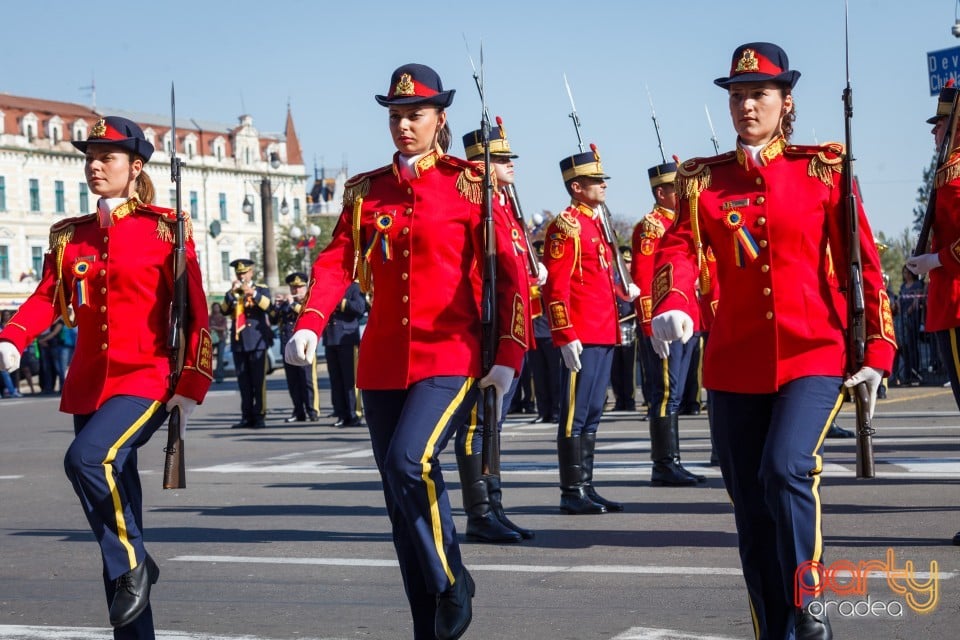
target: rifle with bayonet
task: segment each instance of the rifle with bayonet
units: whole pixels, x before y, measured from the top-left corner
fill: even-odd
[[[934,219],[936,196],[936,173],[948,162],[953,145],[957,125],[958,109],[958,103],[960,103],[960,90],[954,90],[952,104],[947,120],[943,138],[938,146],[935,170],[931,180],[931,185],[926,210],[923,218],[920,232],[913,256],[917,256],[928,252],[929,237]],[[952,80],[947,83],[946,87],[952,87]],[[939,114],[939,99],[938,101],[938,116]]]
[[[167,344],[170,362],[170,388],[172,393],[176,388],[183,364],[185,346],[184,325],[186,316],[187,292],[185,235],[186,222],[181,203],[181,169],[183,162],[176,154],[175,93],[173,84],[171,84],[171,180],[175,185],[176,226],[173,259],[173,295],[170,314],[170,327]],[[169,418],[163,477],[163,489],[180,489],[186,486],[185,476],[184,443],[181,432],[182,416],[179,408],[175,407],[171,412]]]
[[[844,211],[847,221],[849,262],[847,290],[846,294],[848,319],[847,340],[848,372],[853,376],[864,366],[866,333],[865,326],[865,303],[859,231],[859,207],[853,167],[854,159],[852,148],[852,128],[853,108],[849,66],[849,40],[847,36],[846,45],[846,86],[843,92],[846,152],[843,161],[843,185]],[[866,383],[861,382],[854,389],[856,414],[856,478],[873,478],[875,474],[872,438],[875,433],[869,413],[870,395]]]
[[[711,117],[707,106],[708,105],[704,104],[706,116],[711,133],[711,137],[710,139],[713,145],[716,156],[720,154],[718,140]]]
[[[664,150],[659,123],[655,111],[654,105],[651,94],[648,87],[646,89],[651,109],[651,115],[655,130],[658,142],[658,146],[661,156],[663,165],[667,163],[666,162]]]
[[[611,214],[605,203],[600,203],[598,208],[601,231],[605,242],[610,246],[614,259],[614,263],[621,290],[626,299],[631,297],[630,287],[633,283],[621,253],[618,248],[619,244],[611,224]],[[572,111],[569,116],[573,121],[578,141],[579,152],[585,152],[580,127],[580,120],[576,110],[571,90],[565,74],[563,78],[571,105]],[[597,153],[596,144],[591,144],[590,149]]]

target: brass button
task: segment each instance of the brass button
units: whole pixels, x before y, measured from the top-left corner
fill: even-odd
[[[402,298],[402,302],[406,303],[407,302],[409,301],[409,296],[407,295],[403,295]]]
[[[766,221],[765,217],[762,216],[757,219],[757,224],[762,226],[763,225],[767,222]]]
[[[404,227],[401,232],[404,235],[410,234],[409,233],[410,230],[409,227]]]
[[[401,323],[404,326],[408,325],[409,321],[408,318],[404,318],[406,317],[402,318]]]
[[[109,238],[109,236],[105,236],[104,235],[103,240],[104,243],[108,242]]]
[[[104,252],[104,253],[101,254],[101,258],[104,260],[106,260],[108,258],[108,254]]]
[[[762,183],[762,178],[758,177],[756,179],[756,183],[757,185],[761,185]]]
[[[408,187],[407,189],[407,193],[410,194],[412,194],[412,189]]]
[[[106,343],[102,343],[101,346],[101,350],[107,350],[108,346]]]
[[[412,213],[413,209],[409,207],[405,209],[405,213],[408,215]]]
[[[773,312],[767,312],[766,315],[766,319],[768,319],[768,320],[773,318]]]
[[[101,306],[100,308],[100,312],[103,313],[107,312],[106,311],[106,306]]]
[[[105,287],[103,287],[100,289],[100,293],[102,294],[106,294],[107,290]]]
[[[758,243],[760,247],[765,248],[767,245],[768,244],[766,240],[761,239]]]
[[[101,276],[104,276],[106,274],[106,270],[105,269],[101,269],[99,272],[100,277]]]
[[[761,271],[765,273],[769,271],[770,270],[770,266],[768,264],[764,264],[761,268]]]
[[[108,326],[106,324],[102,324],[101,327],[101,331],[103,332],[107,331]]]
[[[408,273],[405,272],[401,274],[401,276],[402,280],[406,281],[409,277]]]
[[[758,196],[756,199],[756,204],[758,205],[762,205],[765,201],[765,197],[763,196]]]
[[[764,288],[763,291],[763,295],[766,296],[770,296],[771,294],[771,289],[769,288]]]
[[[411,252],[407,249],[406,248],[403,252],[403,256],[405,257],[409,257],[410,253]]]

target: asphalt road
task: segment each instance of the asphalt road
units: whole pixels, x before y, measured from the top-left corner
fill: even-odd
[[[337,429],[331,422],[284,424],[290,406],[280,371],[269,377],[268,430],[253,432],[228,429],[238,416],[239,397],[232,380],[216,386],[192,419],[187,440],[188,488],[176,491],[161,490],[162,433],[140,451],[148,548],[162,569],[152,597],[158,636],[166,640],[259,639],[409,639],[409,623],[378,479],[365,428]],[[477,582],[474,622],[464,639],[595,640],[750,639],[753,634],[738,560],[732,512],[717,469],[706,466],[710,447],[705,415],[681,419],[681,448],[686,466],[710,477],[705,488],[651,488],[647,425],[636,414],[608,413],[600,429],[595,478],[604,496],[627,503],[626,513],[578,518],[559,514],[554,427],[529,423],[526,416],[512,416],[503,434],[504,501],[513,520],[537,531],[536,539],[513,545],[463,544],[463,555]],[[858,594],[828,595],[835,637],[846,639],[955,639],[960,621],[960,548],[949,545],[960,526],[960,417],[948,388],[892,389],[876,413],[877,479],[855,480],[853,440],[827,440],[822,488],[826,563],[877,561],[879,569]],[[62,469],[62,456],[72,436],[71,420],[58,412],[58,398],[30,397],[0,403],[0,640],[105,638],[109,636],[97,548]],[[465,525],[451,444],[442,458],[459,528]],[[840,423],[852,426],[848,404]],[[914,571],[909,584],[900,570]]]

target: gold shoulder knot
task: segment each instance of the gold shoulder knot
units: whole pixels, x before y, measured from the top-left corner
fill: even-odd
[[[845,149],[843,144],[836,142],[829,142],[822,145],[791,145],[785,148],[784,153],[789,156],[810,156],[807,171],[808,176],[817,178],[828,187],[834,187],[833,175],[842,173],[845,154]]]
[[[465,163],[457,179],[456,185],[459,192],[462,196],[470,202],[476,204],[482,204],[483,196],[483,185],[485,170],[484,162],[465,162]],[[498,186],[495,174],[491,173],[491,181],[494,193],[498,190]]]
[[[377,169],[354,176],[347,180],[344,186],[344,192],[342,206],[352,206],[356,198],[362,198],[366,196],[369,191],[370,185],[370,179],[374,176],[386,173],[392,171],[392,165],[386,165]]]
[[[171,210],[168,214],[164,214],[158,217],[156,233],[159,240],[174,243],[177,223],[176,214]],[[185,241],[193,239],[193,227],[192,218],[188,212],[184,212],[184,221]]]
[[[710,165],[721,164],[736,159],[736,153],[732,151],[719,155],[706,158],[694,158],[680,164],[678,168],[675,183],[677,193],[681,198],[690,199],[710,187],[712,180]]]
[[[579,237],[581,229],[581,225],[578,219],[571,214],[569,210],[564,210],[554,221],[558,231],[569,237]]]
[[[641,228],[644,235],[658,238],[663,236],[665,232],[665,226],[658,217],[653,215],[652,213],[647,213],[641,221]]]

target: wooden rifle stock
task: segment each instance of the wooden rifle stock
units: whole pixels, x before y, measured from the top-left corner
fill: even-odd
[[[167,443],[164,449],[165,456],[163,476],[163,489],[180,489],[186,487],[184,449],[184,442],[181,436],[181,414],[179,408],[174,408],[170,415],[168,423]]]

